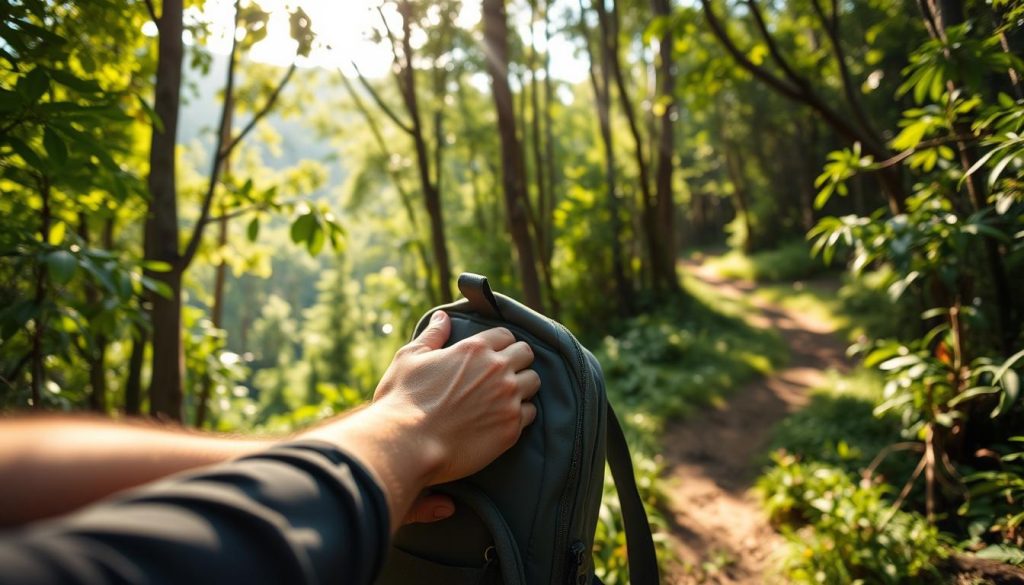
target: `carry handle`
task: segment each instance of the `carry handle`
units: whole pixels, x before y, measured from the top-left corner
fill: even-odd
[[[469,302],[473,310],[493,319],[504,320],[496,298],[489,285],[486,277],[478,274],[466,272],[458,276],[458,289]]]
[[[657,585],[659,581],[659,572],[653,539],[647,516],[637,487],[631,458],[622,428],[610,404],[607,405],[607,458],[618,494],[626,535],[630,582],[634,585]]]

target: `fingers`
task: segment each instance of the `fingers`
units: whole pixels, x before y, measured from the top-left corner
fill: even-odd
[[[442,348],[449,338],[451,329],[451,324],[450,319],[444,311],[436,311],[432,316],[427,328],[409,345],[415,344],[424,350],[434,350]]]
[[[447,496],[439,494],[421,494],[413,503],[409,511],[403,518],[403,524],[435,522],[450,517],[454,512],[455,508],[453,500]]]
[[[529,400],[538,392],[541,382],[538,373],[531,369],[526,369],[519,372],[515,375],[516,381],[516,385],[523,400]]]
[[[514,335],[507,329],[503,327],[497,327],[479,333],[469,338],[465,341],[476,339],[481,341],[495,351],[500,351],[506,348],[516,342]]]
[[[518,341],[498,352],[508,359],[511,367],[516,372],[526,369],[533,362],[534,354],[530,345],[522,341]]]
[[[533,423],[537,416],[537,406],[531,402],[523,402],[521,406],[521,412],[520,427],[521,429]]]

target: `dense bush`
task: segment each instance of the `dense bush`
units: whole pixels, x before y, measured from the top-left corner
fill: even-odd
[[[898,510],[887,497],[888,489],[885,484],[856,483],[844,469],[819,463],[801,463],[797,457],[781,453],[774,455],[776,466],[759,480],[757,487],[763,498],[773,523],[783,531],[789,543],[783,562],[783,570],[790,581],[796,583],[860,583],[865,584],[940,583],[944,581],[935,566],[947,554],[946,541],[936,528],[919,515]]]

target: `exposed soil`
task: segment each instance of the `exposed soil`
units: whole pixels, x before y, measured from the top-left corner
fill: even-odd
[[[849,364],[845,356],[845,343],[825,324],[809,316],[771,304],[754,302],[760,312],[753,321],[754,326],[778,329],[791,354],[788,366],[770,376],[751,382],[731,395],[725,403],[669,426],[664,439],[671,540],[683,564],[672,568],[665,581],[669,583],[759,584],[771,581],[770,559],[783,540],[769,525],[751,489],[775,424],[807,403],[807,391],[822,383],[825,370],[847,371]],[[726,295],[736,297],[748,294],[755,286],[750,283],[722,280],[697,263],[687,263],[684,269]],[[809,282],[808,286],[832,287],[831,283]]]

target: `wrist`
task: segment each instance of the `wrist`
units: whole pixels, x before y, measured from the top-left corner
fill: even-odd
[[[385,494],[390,510],[392,529],[396,529],[423,488],[433,483],[440,476],[446,461],[446,452],[440,440],[427,430],[421,413],[407,411],[399,406],[380,401],[299,435],[299,438],[322,440],[335,445],[364,465],[375,478]]]

